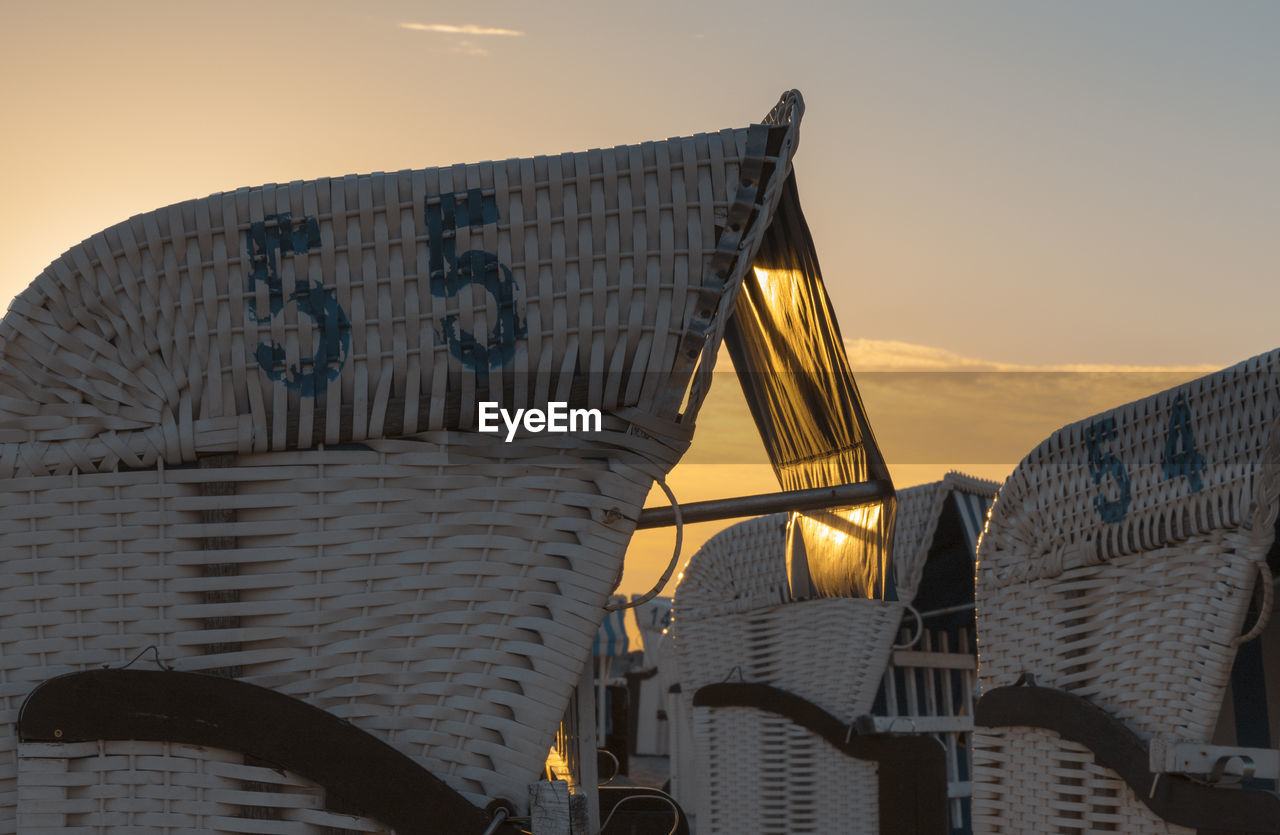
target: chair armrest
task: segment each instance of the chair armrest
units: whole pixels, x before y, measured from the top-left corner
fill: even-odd
[[[409,757],[365,731],[321,709],[281,693],[230,678],[174,671],[108,669],[66,674],[41,683],[24,701],[17,726],[22,742],[63,743],[98,740],[167,741],[242,752],[314,781],[342,802],[343,810],[375,818],[403,835],[435,833],[441,820],[449,820],[457,832],[485,833],[492,818]],[[509,835],[519,833],[513,825],[503,824],[494,832]]]
[[[947,782],[945,750],[936,738],[920,735],[864,734],[806,699],[770,685],[746,683],[720,683],[702,687],[694,694],[694,707],[747,707],[779,715],[815,734],[848,756],[876,762],[878,767],[878,796],[881,835],[918,835],[947,832]]]
[[[1151,755],[1146,742],[1120,720],[1099,707],[1067,691],[1032,685],[1016,685],[994,689],[984,694],[975,707],[975,725],[980,728],[1023,727],[1047,729],[1090,750],[1098,764],[1116,773],[1154,814],[1171,823],[1207,832],[1280,833],[1280,796],[1263,791],[1206,785],[1179,774],[1151,771]]]

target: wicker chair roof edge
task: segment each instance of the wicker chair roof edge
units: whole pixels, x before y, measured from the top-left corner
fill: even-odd
[[[1018,465],[997,494],[979,551],[980,561],[1000,584],[1055,577],[1074,567],[1105,562],[1122,555],[1148,551],[1218,529],[1246,529],[1269,541],[1276,519],[1280,455],[1280,349],[1061,427],[1038,445]],[[1014,539],[1021,543],[1016,562],[1002,556]]]
[[[919,585],[939,521],[948,499],[953,493],[977,497],[989,503],[1001,486],[996,482],[953,471],[939,481],[897,490],[898,502],[893,544],[893,558],[899,599],[909,602],[913,600]]]
[[[754,127],[578,153],[242,188],[142,213],[91,236],[53,262],[11,305],[0,330],[0,473],[21,475],[188,463],[205,454],[261,452],[413,434],[433,429],[476,428],[480,399],[521,407],[561,400],[577,406],[692,422],[739,286],[778,202],[797,142],[804,100],[792,90]]]

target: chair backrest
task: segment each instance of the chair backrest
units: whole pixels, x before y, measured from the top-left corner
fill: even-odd
[[[730,676],[740,665],[741,654],[736,639],[733,647],[716,646],[714,637],[705,636],[699,631],[704,623],[717,617],[770,607],[791,599],[785,563],[778,559],[786,542],[786,514],[773,514],[737,523],[714,535],[695,552],[678,575],[671,620],[663,646],[668,665],[669,754],[672,771],[671,792],[697,820],[700,802],[705,799],[704,774],[698,763],[693,718],[693,696],[699,687]]]
[[[716,616],[772,607],[791,600],[785,562],[786,528],[788,518],[786,514],[772,514],[737,523],[711,537],[687,562],[678,578],[679,582],[673,604],[673,622],[678,626],[684,620],[702,620]]]
[[[59,673],[127,662],[150,644],[168,664],[250,680],[329,710],[415,757],[481,807],[500,796],[523,808],[592,643],[645,494],[684,451],[735,295],[790,180],[802,103],[791,92],[759,126],[590,152],[243,189],[138,215],[72,247],[15,300],[0,326],[0,594],[0,671],[9,684],[0,699],[0,832],[12,825],[12,724],[30,687]],[[565,404],[603,412],[598,426],[573,434],[484,431],[481,400],[511,409]]]
[[[695,707],[696,691],[725,680],[768,684],[816,704],[845,724],[864,717],[872,723],[864,732],[927,733],[941,740],[952,801],[946,810],[954,832],[968,831],[969,733],[972,728],[972,694],[976,666],[971,612],[937,630],[929,623],[902,629],[902,641],[915,632],[916,646],[903,651],[892,650],[902,608],[937,572],[954,583],[952,558],[961,559],[959,598],[972,601],[973,562],[978,536],[998,485],[952,472],[942,481],[899,491],[892,561],[901,602],[856,598],[792,601],[786,516],[778,515],[741,522],[714,537],[689,561],[676,594],[674,637],[680,660],[681,710],[694,713],[695,722],[672,743],[673,756],[684,763],[679,789],[699,802],[691,805],[714,832],[749,824],[751,814],[770,815],[785,809],[793,832],[842,826],[857,831],[874,831],[883,809],[876,809],[877,780],[873,766],[849,757],[786,718],[740,707]],[[842,804],[821,780],[810,782],[799,776],[820,764],[824,773],[841,775],[843,795],[853,791],[867,801],[855,807]],[[768,770],[777,785],[770,788],[758,772]]]
[[[792,90],[759,126],[573,154],[270,185],[214,195],[141,214],[94,235],[53,262],[11,305],[0,330],[0,473],[36,474],[189,463],[202,454],[260,452],[481,426],[480,400],[500,401],[510,410],[562,401],[616,413],[632,408],[674,420],[693,380],[688,419],[691,423],[739,288],[787,184],[803,103]]]
[[[827,598],[792,602],[785,560],[787,514],[774,514],[740,522],[712,538],[688,562],[675,596],[674,633],[680,660],[681,687],[688,699],[702,686],[730,680],[774,685],[795,692],[848,722],[870,707],[901,613],[901,604],[858,598]]]
[[[983,694],[1024,681],[1063,692],[1108,713],[1143,745],[1164,737],[1203,743],[1211,741],[1260,573],[1268,578],[1266,559],[1274,538],[1280,467],[1280,353],[1272,353],[1065,427],[1048,438],[1025,458],[1000,490],[978,553],[978,616]],[[1128,823],[1129,831],[1166,831],[1141,807],[1144,796],[1095,765],[1089,752],[1046,731],[996,727],[979,733],[974,811],[987,831],[1010,831],[1067,803],[1067,795]],[[1092,790],[1064,789],[1075,780]]]
[[[680,680],[679,713],[687,725],[673,737],[672,758],[680,764],[679,791],[701,832],[822,832],[837,827],[875,827],[878,813],[874,764],[848,756],[811,731],[784,716],[741,706],[708,707],[694,704],[699,691],[728,681],[764,685],[798,697],[846,725],[872,708],[902,611],[900,603],[846,596],[792,601],[786,559],[788,515],[777,514],[744,521],[714,536],[689,560],[676,593],[673,626]]]

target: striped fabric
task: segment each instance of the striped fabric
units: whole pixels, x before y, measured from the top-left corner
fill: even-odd
[[[626,655],[630,650],[625,618],[629,610],[622,610],[608,613],[605,618],[593,641],[593,658],[611,658]]]
[[[964,530],[970,551],[976,553],[979,538],[984,528],[989,511],[994,498],[994,494],[978,494],[953,490],[952,495],[955,501]]]

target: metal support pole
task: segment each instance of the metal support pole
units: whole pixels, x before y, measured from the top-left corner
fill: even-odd
[[[684,504],[680,506],[684,524],[761,515],[784,511],[795,511],[854,506],[875,503],[893,496],[894,489],[888,480],[873,480],[865,482],[811,489],[763,494]],[[670,506],[642,509],[637,524],[637,530],[675,525],[674,512]]]
[[[938,616],[971,611],[975,611],[977,606],[973,603],[966,603],[928,611],[919,614],[922,619]]]

